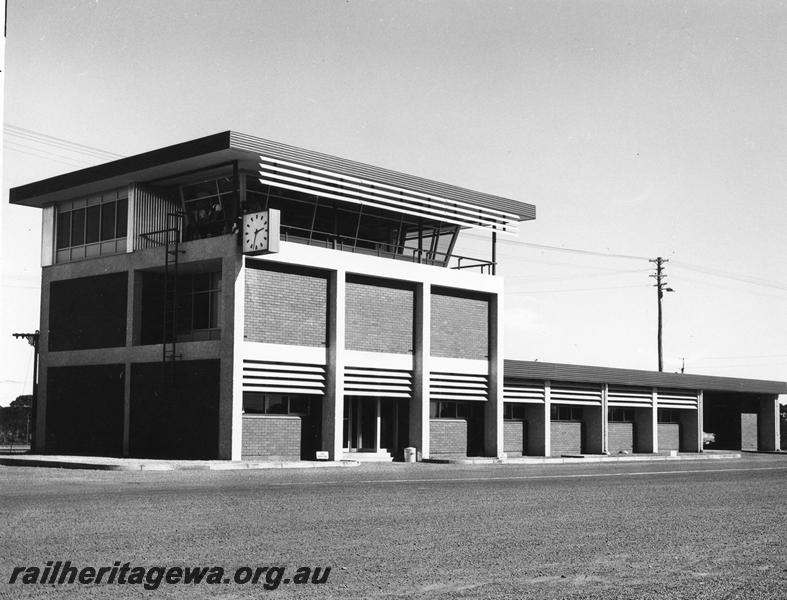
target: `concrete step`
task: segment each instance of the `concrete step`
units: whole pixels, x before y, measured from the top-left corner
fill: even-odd
[[[354,460],[360,462],[392,462],[393,458],[389,451],[381,448],[378,452],[368,451],[343,452],[342,456],[343,460]]]

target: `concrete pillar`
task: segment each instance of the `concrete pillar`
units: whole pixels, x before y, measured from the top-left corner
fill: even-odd
[[[656,390],[654,389],[652,393],[652,403],[651,407],[636,408],[634,412],[636,439],[635,452],[642,453],[654,453],[658,452],[657,445],[657,405]]]
[[[345,351],[345,319],[346,271],[342,269],[330,272],[328,286],[328,338],[326,362],[326,389],[322,420],[322,450],[329,452],[329,459],[336,461],[341,460],[343,444],[344,387]]]
[[[219,417],[218,458],[228,460],[241,460],[242,446],[242,422],[243,400],[242,373],[242,347],[244,336],[245,312],[245,258],[239,254],[233,254],[222,258],[222,287],[221,291],[222,311],[221,319],[222,333],[220,342],[219,403]]]
[[[125,344],[127,355],[131,353],[134,344],[138,339],[139,332],[141,328],[141,309],[142,275],[130,267],[128,272],[127,283],[127,303],[126,340]],[[124,390],[122,456],[126,457],[130,455],[131,374],[131,363],[127,361],[124,366]]]
[[[780,449],[780,429],[779,396],[777,395],[760,399],[757,424],[758,428],[758,451],[775,451]]]
[[[409,422],[408,441],[409,445],[417,449],[418,456],[422,459],[428,459],[430,455],[430,402],[429,387],[431,343],[431,289],[429,283],[420,283],[416,285],[414,301],[414,356],[412,398],[409,405]]]
[[[490,295],[489,306],[489,392],[488,399],[485,405],[484,425],[485,435],[485,455],[495,457],[502,457],[504,445],[503,438],[504,369],[503,346],[503,299],[501,294]]]
[[[544,410],[544,456],[547,457],[551,456],[551,381],[547,380],[545,383],[545,400],[543,408]]]
[[[605,383],[602,386],[601,426],[602,424],[601,451],[602,454],[609,454],[609,416],[608,399],[609,385]]]
[[[698,390],[697,407],[697,444],[698,452],[703,452],[704,448],[704,441],[703,437],[704,429],[704,394],[703,390]]]
[[[33,425],[35,429],[35,447],[31,449],[35,453],[43,453],[47,450],[46,431],[47,393],[48,387],[49,349],[49,325],[51,269],[43,267],[42,274],[41,295],[39,349],[38,380],[36,407],[36,421]]]

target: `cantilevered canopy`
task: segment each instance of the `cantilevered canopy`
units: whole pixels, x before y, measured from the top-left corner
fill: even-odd
[[[266,166],[263,179],[278,187],[292,186],[319,195],[335,194],[342,201],[363,203],[409,214],[417,214],[467,227],[485,226],[502,231],[513,231],[516,221],[535,219],[535,209],[533,205],[319,153],[231,131],[216,134],[24,185],[10,190],[10,203],[39,207],[52,203],[126,185],[130,182],[143,182],[162,179],[182,173],[237,161],[239,169],[259,172],[261,163]]]

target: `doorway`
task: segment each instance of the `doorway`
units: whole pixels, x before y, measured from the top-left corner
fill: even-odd
[[[389,451],[392,455],[400,450],[402,446],[401,436],[406,435],[407,403],[396,398],[374,397],[346,396],[344,403],[343,434],[343,447],[346,452],[374,452]]]

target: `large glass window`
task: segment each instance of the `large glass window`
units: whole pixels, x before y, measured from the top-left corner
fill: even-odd
[[[177,340],[182,341],[194,341],[219,338],[219,308],[221,284],[221,274],[217,272],[182,275],[178,278],[177,300],[178,307],[177,316]]]
[[[608,422],[634,422],[634,409],[630,408],[610,407],[608,410]]]
[[[56,229],[56,262],[66,262],[95,256],[125,252],[126,246],[128,200],[126,189],[121,189],[86,198],[64,202],[57,206]]]
[[[339,201],[301,192],[261,184],[258,177],[249,175],[246,179],[246,193],[243,209],[245,213],[272,208],[281,212],[281,229],[284,240],[322,245],[348,251],[409,260],[443,266],[447,265],[459,228],[453,225],[369,206]]]
[[[210,237],[231,233],[233,224],[234,200],[233,177],[226,176],[181,186],[181,190],[186,220],[185,240],[189,240]]]
[[[552,404],[550,407],[550,419],[553,421],[581,421],[582,417],[582,406],[566,405]]]
[[[274,394],[251,392],[243,392],[243,410],[245,414],[290,415],[299,415],[304,416],[309,414],[309,404],[310,398],[304,395],[290,394]]]

